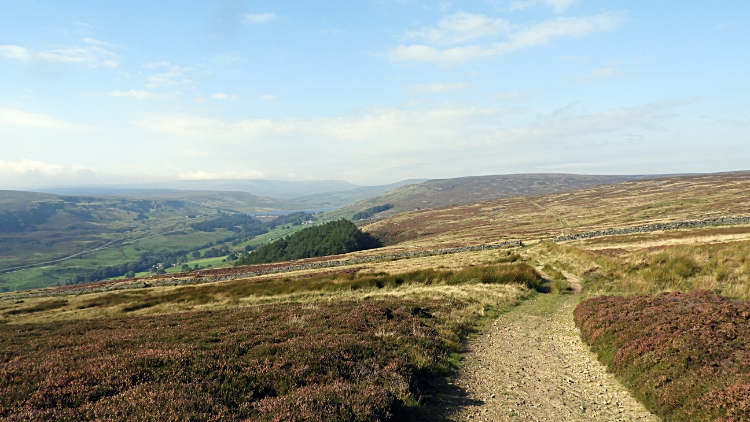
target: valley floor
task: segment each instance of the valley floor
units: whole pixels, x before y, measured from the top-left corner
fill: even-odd
[[[580,334],[573,321],[573,310],[578,302],[578,295],[539,295],[498,318],[487,332],[469,342],[463,369],[453,384],[466,391],[467,396],[458,407],[448,416],[451,421],[660,421],[629,395],[627,390],[597,361],[596,357],[580,339]]]

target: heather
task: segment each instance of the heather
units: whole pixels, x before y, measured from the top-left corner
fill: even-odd
[[[206,299],[219,294],[265,296],[338,292],[337,300],[298,301],[239,307],[229,309],[35,323],[0,325],[0,417],[4,420],[81,420],[308,421],[370,421],[412,418],[430,398],[433,383],[451,371],[451,355],[461,351],[461,339],[484,317],[495,316],[500,308],[514,305],[516,295],[488,304],[485,286],[537,286],[542,280],[533,268],[521,262],[487,267],[472,267],[459,271],[420,270],[402,274],[333,275],[326,277],[243,282],[250,288],[242,290],[240,282],[173,290],[168,300],[178,302],[192,296]],[[115,301],[115,295],[102,295],[87,306],[132,309],[124,314],[144,309],[137,295],[124,303]],[[61,300],[53,311],[65,311],[70,306]],[[5,314],[8,322],[28,313]],[[27,306],[29,313],[45,311]]]
[[[581,330],[583,338],[598,355],[600,360],[653,412],[670,421],[705,421],[738,422],[750,421],[750,303],[726,298],[704,290],[695,290],[688,293],[665,293],[654,296],[613,297],[603,296],[582,302],[575,310],[575,321]]]

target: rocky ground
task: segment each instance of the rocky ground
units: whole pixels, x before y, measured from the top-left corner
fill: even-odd
[[[580,339],[579,330],[574,326],[572,314],[578,300],[577,295],[561,295],[545,294],[528,301],[498,318],[486,333],[470,341],[460,374],[453,384],[467,394],[448,416],[449,420],[463,421],[660,421],[631,396],[599,362]]]

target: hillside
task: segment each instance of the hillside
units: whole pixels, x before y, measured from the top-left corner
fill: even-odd
[[[456,245],[489,243],[512,239],[531,239],[550,238],[563,234],[662,222],[705,218],[718,215],[745,215],[750,208],[750,172],[668,177],[650,180],[632,181],[554,194],[501,199],[403,213],[365,226],[364,230],[391,244],[398,243],[400,248],[417,247],[445,243]]]
[[[423,183],[427,179],[410,179],[390,184],[374,186],[363,186],[348,190],[342,191],[327,192],[291,198],[295,201],[323,208],[334,207],[340,207],[384,194],[394,189],[407,185]]]
[[[244,192],[154,191],[138,192],[139,196],[66,196],[32,192],[0,191],[0,291],[54,285],[72,277],[80,269],[94,268],[138,260],[147,251],[189,249],[225,239],[233,234],[229,229],[203,234],[190,228],[191,224],[217,215],[218,211],[248,213],[300,207],[298,203],[259,197]]]
[[[728,173],[634,181],[533,197],[506,198],[399,214],[363,227],[393,242],[387,247],[341,255],[250,266],[195,271],[0,296],[0,342],[11,358],[0,362],[5,377],[0,418],[22,411],[36,418],[64,417],[81,421],[94,413],[109,421],[125,415],[131,420],[146,420],[156,414],[212,420],[514,420],[518,418],[561,421],[634,419],[656,421],[655,415],[690,415],[680,420],[741,420],[729,416],[747,414],[747,367],[746,304],[750,297],[750,225],[745,219],[716,219],[714,223],[671,230],[637,231],[552,243],[552,237],[609,228],[640,227],[665,222],[747,214],[750,204],[750,173]],[[601,296],[655,295],[625,300],[606,298],[579,306],[578,322],[607,369],[588,352],[573,323],[573,310],[582,299]],[[670,337],[670,347],[649,347],[638,340]],[[629,360],[612,359],[616,347],[628,353]],[[608,335],[625,327],[629,336]],[[679,371],[687,363],[698,372]],[[695,344],[674,354],[680,344]],[[695,326],[700,332],[677,328]]]
[[[519,174],[508,175],[480,176],[431,180],[422,183],[407,185],[378,196],[361,201],[341,209],[329,212],[330,218],[349,217],[359,211],[379,205],[393,204],[395,208],[377,217],[380,218],[406,211],[477,202],[500,198],[531,196],[582,189],[600,185],[611,184],[653,177],[651,176],[620,176],[553,174]]]

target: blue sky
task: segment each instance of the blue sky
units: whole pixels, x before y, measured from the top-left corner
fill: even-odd
[[[518,0],[426,2],[408,0],[299,2],[224,1],[68,1],[3,0],[0,15],[0,188],[27,188],[60,185],[158,182],[181,179],[256,178],[287,180],[343,179],[358,184],[382,184],[404,179],[535,172],[598,174],[640,174],[750,170],[750,3],[734,1],[684,2],[561,0]]]

